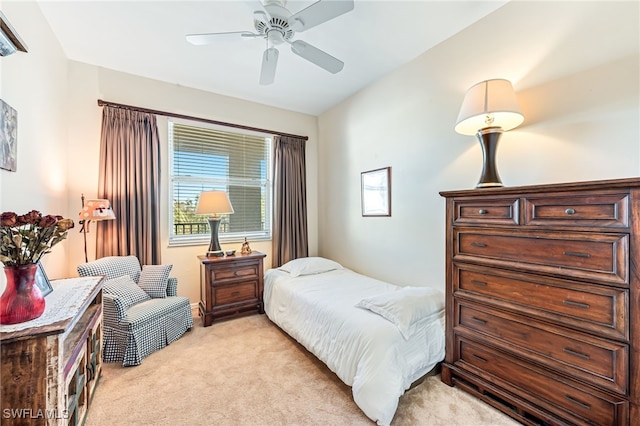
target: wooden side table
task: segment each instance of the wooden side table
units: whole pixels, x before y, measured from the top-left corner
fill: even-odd
[[[230,256],[217,257],[197,256],[201,263],[201,274],[199,312],[203,319],[204,327],[210,326],[216,320],[233,318],[254,313],[264,313],[263,298],[263,260],[266,255],[255,251],[249,254],[238,254]]]

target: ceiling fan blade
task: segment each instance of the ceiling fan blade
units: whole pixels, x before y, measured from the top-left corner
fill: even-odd
[[[338,1],[328,0],[320,0],[288,18],[288,24],[296,31],[302,32],[339,16],[354,9],[354,0],[342,0]]]
[[[263,58],[260,77],[260,85],[269,85],[273,83],[275,79],[275,75],[279,53],[277,49],[272,47],[265,50],[263,54]]]
[[[252,0],[247,2],[253,9],[254,19],[265,20],[263,21],[268,22],[271,18],[270,14],[261,0]]]
[[[343,62],[325,52],[301,40],[297,40],[291,43],[291,50],[297,55],[334,74],[340,72],[344,66]]]
[[[203,45],[208,44],[219,41],[226,41],[233,40],[248,39],[262,36],[259,34],[255,34],[251,32],[247,31],[241,31],[239,32],[227,32],[215,33],[193,34],[186,35],[186,40],[192,44],[197,45]]]

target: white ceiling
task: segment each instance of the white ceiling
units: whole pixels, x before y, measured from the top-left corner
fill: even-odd
[[[345,64],[343,71],[334,75],[293,54],[287,45],[281,45],[275,83],[266,87],[258,84],[262,55],[266,42],[261,39],[231,41],[196,47],[185,40],[185,34],[236,31],[254,31],[252,11],[257,8],[253,1],[77,1],[40,0],[38,4],[69,59],[150,78],[313,115],[321,113],[505,4],[509,0],[493,1],[397,1],[355,0],[354,10],[295,36],[342,60]],[[286,6],[293,14],[315,2],[291,0]]]

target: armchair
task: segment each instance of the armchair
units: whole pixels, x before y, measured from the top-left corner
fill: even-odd
[[[145,266],[141,269],[139,261],[136,256],[109,256],[77,266],[79,276],[106,275],[103,287],[103,362],[122,362],[123,366],[139,365],[145,357],[175,341],[193,326],[193,321],[189,299],[185,297],[177,296],[177,279],[168,277],[172,265],[159,265]]]

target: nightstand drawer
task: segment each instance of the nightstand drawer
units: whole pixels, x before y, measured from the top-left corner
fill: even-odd
[[[214,285],[219,285],[229,280],[241,279],[245,279],[258,276],[260,268],[259,262],[245,262],[222,267],[211,269],[211,280]]]
[[[454,320],[454,326],[459,333],[475,334],[481,333],[492,338],[495,344],[504,346],[506,351],[529,357],[560,372],[582,377],[594,384],[625,395],[628,389],[628,377],[621,372],[627,371],[629,354],[628,345],[598,338],[585,334],[533,321],[520,316],[499,312],[486,311],[482,308],[456,303],[458,314]]]
[[[526,362],[506,356],[490,348],[462,339],[456,339],[460,356],[456,364],[465,370],[483,372],[484,376],[490,375],[498,379],[490,382],[501,384],[514,393],[557,415],[573,424],[595,424],[605,426],[612,426],[622,424],[622,420],[628,417],[628,402],[621,398],[586,387],[572,380],[550,375],[546,371]]]
[[[597,332],[609,338],[629,340],[629,319],[627,313],[629,291],[625,289],[518,273],[512,273],[496,269],[486,270],[476,266],[453,264],[453,272],[454,294],[458,297],[495,304],[542,318],[560,325],[571,325],[588,332]]]
[[[454,200],[454,214],[453,219],[455,224],[473,224],[473,223],[514,225],[519,223],[519,199],[515,198],[507,199],[493,199],[471,200]]]
[[[628,234],[602,234],[543,232],[522,232],[515,234],[509,231],[492,230],[478,231],[470,229],[454,229],[454,260],[460,260],[512,267],[527,270],[595,281],[620,286],[628,286]]]
[[[232,303],[242,302],[249,300],[257,300],[257,293],[258,281],[248,281],[231,286],[220,286],[214,288],[214,298],[216,306]]]
[[[544,197],[527,197],[524,202],[525,225],[548,225],[594,227],[610,227],[621,228],[628,227],[629,194],[605,194],[597,195],[591,194],[582,196],[558,197],[548,196]]]

